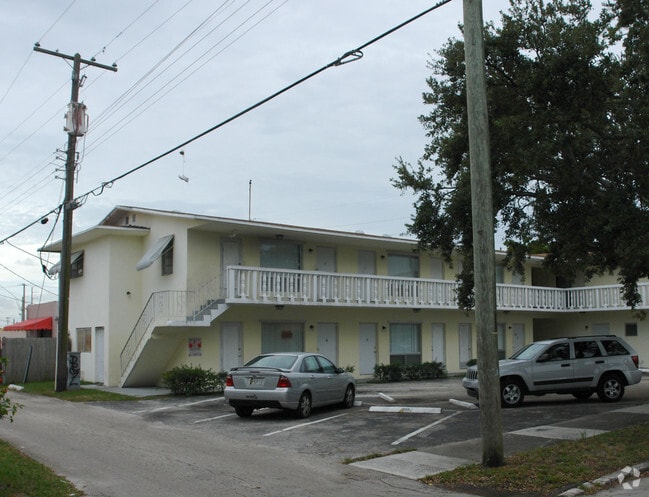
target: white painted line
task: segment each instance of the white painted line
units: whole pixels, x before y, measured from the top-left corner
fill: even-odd
[[[392,445],[398,445],[405,441],[447,420],[461,413],[461,411],[456,412],[432,423],[406,435],[403,437],[390,444]]]
[[[373,406],[369,408],[369,412],[381,412],[404,413],[415,413],[436,414],[440,414],[442,410],[439,408],[415,407],[397,406]]]
[[[223,418],[235,416],[235,413],[231,413],[229,414],[221,415],[216,417],[208,418],[195,421],[191,424],[196,424],[217,420]]]
[[[306,423],[303,423],[296,425],[280,430],[268,433],[263,435],[265,437],[285,432],[302,427],[320,423],[341,417],[346,415],[349,413],[344,413],[346,414],[342,414]]]
[[[475,410],[478,409],[478,405],[477,407],[474,403],[453,399],[449,399],[449,403],[462,407],[469,409]]]
[[[382,393],[378,393],[378,396],[382,399],[389,402],[395,402],[395,399],[387,395]]]
[[[146,410],[133,411],[133,414],[140,414],[149,412],[152,413],[167,410],[178,408],[184,408],[184,407],[196,405],[224,400],[224,397],[216,397],[218,398],[213,398],[192,402],[181,404],[176,404],[168,406],[160,407],[153,409],[144,409]]]

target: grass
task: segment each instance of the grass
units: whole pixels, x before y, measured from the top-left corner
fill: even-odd
[[[74,487],[70,482],[55,474],[48,468],[26,456],[9,444],[0,439],[0,497],[74,497],[86,495]]]
[[[125,395],[91,388],[83,388],[72,390],[66,390],[62,392],[55,392],[54,381],[44,381],[42,382],[33,382],[24,384],[24,393],[48,396],[57,398],[73,402],[113,401],[135,400],[132,396]]]
[[[649,440],[649,423],[629,427],[588,438],[584,438],[574,441],[564,441],[550,446],[516,454],[506,458],[506,465],[495,468],[486,468],[479,464],[470,465],[423,478],[424,483],[439,484],[455,489],[486,488],[504,493],[509,492],[548,496],[557,494],[561,491],[618,471],[627,466],[649,461],[649,446],[641,441]]]

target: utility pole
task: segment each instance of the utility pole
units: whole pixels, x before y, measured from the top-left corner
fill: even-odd
[[[477,357],[479,377],[482,447],[482,464],[488,467],[502,466],[504,461],[502,422],[500,407],[500,387],[497,348],[495,258],[493,202],[490,157],[483,28],[482,0],[463,0],[467,99],[471,185],[475,294],[475,309],[478,349]]]
[[[76,145],[77,137],[85,135],[86,127],[85,116],[83,104],[79,105],[78,99],[81,82],[80,72],[82,63],[91,66],[97,67],[115,72],[117,68],[115,64],[108,66],[97,63],[94,59],[88,60],[82,59],[78,53],[73,56],[42,49],[38,43],[34,47],[35,51],[73,61],[71,98],[66,123],[66,129],[68,136],[65,171],[65,192],[63,206],[63,227],[59,281],[59,313],[55,381],[55,391],[59,392],[67,390],[67,357],[69,337],[68,325],[69,319],[69,298],[71,267],[71,248],[73,211],[77,206],[74,202],[74,179],[76,163]]]

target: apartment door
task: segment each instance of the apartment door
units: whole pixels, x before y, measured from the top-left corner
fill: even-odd
[[[459,368],[465,368],[467,367],[466,363],[473,358],[472,345],[472,335],[471,324],[467,323],[460,323],[459,326]]]
[[[104,327],[95,327],[95,332],[95,382],[99,384],[105,384],[105,355],[104,332]]]
[[[446,364],[445,351],[445,324],[432,324],[432,360],[441,363]]]
[[[319,353],[327,357],[332,361],[337,364],[337,327],[336,323],[317,323],[317,349]]]
[[[231,369],[242,365],[242,323],[223,323],[221,327],[221,355],[220,359],[221,369],[224,371],[228,371]]]
[[[359,329],[359,374],[364,375],[370,375],[374,374],[374,368],[376,364],[377,350],[377,325],[374,323],[361,323]]]
[[[336,255],[334,247],[329,247],[317,246],[316,249],[316,270],[326,272],[336,272]]]
[[[221,298],[225,298],[227,294],[227,275],[226,268],[229,266],[241,265],[241,245],[239,240],[235,239],[224,239],[221,243],[221,273],[220,296]]]
[[[513,351],[514,353],[521,349],[525,346],[525,325],[521,323],[512,325],[513,339]]]

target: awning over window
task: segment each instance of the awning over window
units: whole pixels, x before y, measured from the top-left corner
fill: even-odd
[[[51,316],[48,317],[31,319],[29,319],[12,325],[4,326],[4,331],[32,330],[52,330],[53,320]]]
[[[59,262],[54,265],[48,270],[48,274],[52,276],[53,275],[60,273],[61,263]],[[72,253],[71,258],[71,265],[78,261],[78,260],[82,255],[83,257],[84,251],[82,250],[77,252]]]
[[[168,235],[157,240],[155,244],[149,248],[149,249],[136,265],[136,269],[139,271],[148,267],[152,265],[162,254],[165,250],[172,242],[174,238],[174,235]]]

